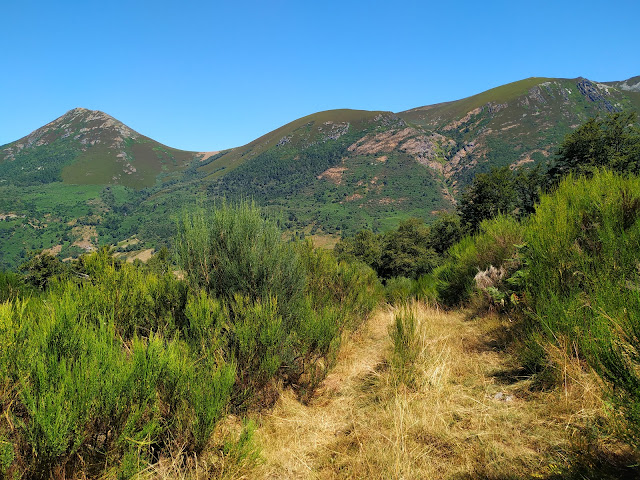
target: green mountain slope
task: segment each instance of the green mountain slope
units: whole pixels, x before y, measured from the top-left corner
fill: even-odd
[[[399,114],[408,124],[435,134],[444,135],[449,147],[442,170],[454,190],[458,190],[479,172],[487,171],[491,166],[520,165],[548,162],[565,135],[589,117],[615,111],[640,109],[640,93],[630,87],[622,89],[622,85],[638,85],[633,80],[603,84],[582,78],[568,79],[531,78],[499,87],[471,97],[450,103],[413,109]]]
[[[640,76],[622,81],[599,83],[584,79],[531,78],[501,86],[468,98],[396,113],[380,111],[336,110],[321,112],[295,120],[241,147],[221,152],[196,153],[172,149],[149,139],[102,112],[75,109],[24,138],[0,148],[0,267],[14,267],[33,249],[52,248],[64,258],[101,244],[122,242],[120,249],[143,248],[168,242],[174,230],[173,217],[200,197],[204,203],[249,196],[272,211],[290,233],[345,235],[366,227],[378,231],[395,227],[404,217],[415,216],[428,219],[440,211],[454,209],[456,197],[475,175],[497,165],[528,166],[551,161],[557,147],[567,133],[593,115],[622,110],[640,110]]]
[[[0,147],[0,180],[17,185],[34,185],[60,181],[69,184],[106,185],[111,184],[137,188],[148,187],[155,184],[159,175],[167,177],[173,172],[185,169],[194,157],[195,152],[186,152],[167,147],[136,132],[112,117],[102,112],[76,108],[19,140]]]
[[[285,226],[291,229],[306,229],[307,233],[319,231],[332,234],[350,232],[363,228],[385,229],[397,224],[398,220],[409,215],[429,216],[433,211],[444,208],[451,208],[451,204],[442,197],[437,173],[425,168],[400,149],[385,155],[372,154],[358,147],[360,141],[369,136],[380,138],[390,131],[406,129],[406,123],[394,113],[345,110],[333,110],[307,116],[266,135],[244,147],[233,150],[205,167],[213,172],[204,179],[212,182],[208,187],[209,194],[219,197],[251,196],[263,204],[286,212]],[[229,166],[227,171],[221,171],[225,164]]]

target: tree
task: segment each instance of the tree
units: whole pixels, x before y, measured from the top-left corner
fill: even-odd
[[[383,278],[389,278],[401,276],[411,278],[417,278],[431,271],[439,262],[439,257],[430,244],[430,230],[421,219],[411,218],[400,223],[398,230],[387,232],[384,236],[382,251],[378,273]]]
[[[356,258],[370,266],[377,271],[379,267],[382,250],[381,236],[375,234],[370,230],[365,229],[358,232],[355,236],[342,239],[336,246],[334,250],[339,259],[344,260]]]
[[[637,123],[637,114],[633,112],[619,112],[609,114],[603,118],[592,118],[565,137],[564,141],[558,150],[555,163],[550,169],[547,176],[551,185],[556,185],[565,176],[569,173],[590,175],[598,168],[606,167],[621,173],[640,174],[640,128]]]
[[[60,261],[57,257],[47,252],[39,252],[34,255],[26,262],[21,265],[20,269],[24,274],[24,279],[25,283],[33,286],[41,290],[45,290],[52,278],[59,277],[69,277],[71,270],[69,266]]]
[[[460,240],[463,234],[461,226],[461,221],[459,216],[451,213],[441,213],[434,222],[430,225],[429,242],[430,246],[440,255],[443,255],[449,248],[452,245]]]
[[[484,220],[496,217],[499,214],[505,214],[517,217],[524,217],[532,214],[539,199],[542,188],[546,181],[540,166],[532,168],[521,168],[513,170],[506,166],[501,168],[494,168],[490,172],[477,175],[471,184],[465,189],[458,207],[462,225],[468,232],[476,232],[480,224]]]
[[[477,175],[463,193],[458,206],[458,210],[464,228],[471,232],[475,232],[483,220],[492,218],[501,213],[510,214],[516,209],[518,202],[518,195],[515,185],[515,173],[506,166],[501,168],[494,168],[488,173],[482,173]]]

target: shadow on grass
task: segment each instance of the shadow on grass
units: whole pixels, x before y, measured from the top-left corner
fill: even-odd
[[[516,472],[501,473],[500,474],[483,472],[481,468],[474,473],[450,477],[456,480],[568,480],[633,480],[640,479],[640,472],[639,457],[631,453],[617,453],[601,451],[595,452],[591,451],[586,454],[576,454],[575,458],[567,457],[562,458],[565,465],[553,464],[540,473],[523,475]]]

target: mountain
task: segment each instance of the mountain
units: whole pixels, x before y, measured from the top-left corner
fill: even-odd
[[[462,100],[421,107],[398,113],[339,110],[318,113],[295,121],[244,146],[222,154],[200,169],[204,179],[212,182],[207,189],[214,196],[249,195],[265,204],[286,212],[289,220],[284,225],[289,228],[306,228],[306,233],[351,233],[364,227],[382,231],[396,224],[401,217],[409,215],[427,218],[441,210],[451,210],[455,204],[455,198],[477,173],[507,165],[517,167],[549,162],[566,134],[592,116],[616,111],[640,109],[640,93],[634,90],[640,76],[621,82],[597,83],[584,78],[570,79],[531,78],[505,85]]]
[[[459,101],[413,109],[399,114],[404,120],[420,129],[442,135],[449,146],[442,172],[454,188],[462,186],[470,181],[474,175],[491,167],[509,165],[517,166],[548,162],[565,135],[592,116],[625,110],[640,110],[640,93],[635,90],[640,77],[623,82],[599,83],[582,78],[569,79],[531,78],[499,87]]]
[[[0,179],[19,185],[29,185],[49,183],[59,181],[70,184],[90,184],[95,185],[118,184],[134,188],[140,188],[154,185],[159,175],[170,177],[171,173],[186,168],[195,156],[195,152],[186,152],[167,147],[136,132],[121,122],[102,112],[76,108],[19,140],[0,147]]]
[[[429,219],[440,211],[453,210],[457,196],[476,174],[498,166],[526,167],[550,162],[564,136],[590,117],[623,110],[640,111],[640,76],[625,80],[600,83],[585,79],[531,78],[504,85],[461,100],[414,108],[403,112],[334,110],[316,113],[291,122],[243,146],[220,152],[186,152],[167,147],[138,133],[105,113],[83,109],[73,110],[16,142],[0,147],[0,267],[13,267],[22,261],[30,250],[50,247],[64,258],[105,243],[117,244],[123,252],[167,243],[174,231],[173,217],[198,199],[206,205],[224,198],[251,197],[278,216],[284,229],[297,234],[333,236],[351,234],[364,227],[379,231],[395,227],[404,217],[415,216]]]
[[[605,82],[605,85],[609,85],[621,90],[625,91],[640,92],[640,76],[636,76],[624,81],[609,82]]]

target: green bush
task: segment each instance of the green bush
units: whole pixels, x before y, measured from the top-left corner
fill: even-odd
[[[567,177],[553,194],[543,196],[526,232],[527,246],[525,250],[527,303],[531,310],[531,327],[553,342],[559,335],[570,339],[571,345],[611,382],[617,404],[628,415],[630,430],[637,442],[640,438],[640,394],[638,369],[640,365],[640,349],[638,320],[640,315],[640,179],[636,177],[625,177],[606,171],[596,171],[590,179]]]
[[[311,243],[286,243],[272,223],[264,219],[254,205],[245,204],[212,214],[212,219],[188,215],[181,232],[183,268],[190,281],[181,281],[163,268],[150,268],[117,262],[107,248],[80,258],[73,266],[73,278],[48,277],[46,290],[25,289],[17,277],[1,276],[4,303],[0,305],[0,399],[4,414],[0,419],[0,470],[30,478],[47,477],[55,467],[69,476],[102,471],[105,465],[113,465],[107,474],[125,479],[136,475],[160,456],[169,456],[179,449],[190,455],[204,450],[219,419],[230,410],[237,413],[249,405],[270,403],[271,387],[285,381],[300,387],[300,393],[310,393],[331,367],[344,330],[355,328],[380,302],[383,290],[373,270],[363,264],[338,262],[331,253],[312,249]],[[240,463],[255,458],[250,424],[236,444],[224,448],[224,455]],[[206,236],[209,250],[194,247]],[[203,234],[198,225],[213,226]]]
[[[477,273],[492,266],[497,268],[504,267],[507,272],[514,272],[519,266],[518,247],[523,241],[523,225],[511,216],[501,215],[490,220],[483,221],[480,225],[478,233],[473,236],[465,237],[448,250],[448,257],[444,264],[434,270],[433,274],[438,292],[438,298],[447,305],[454,305],[468,300],[473,292],[475,287],[474,278]]]
[[[589,179],[568,177],[553,194],[544,196],[528,227],[526,236],[527,288],[531,306],[537,314],[539,321],[552,331],[560,331],[578,334],[585,333],[585,329],[592,329],[592,334],[605,333],[594,330],[601,324],[608,324],[604,317],[621,318],[636,304],[637,292],[633,289],[638,279],[638,255],[640,251],[640,180],[636,178],[625,178],[604,170]],[[601,319],[597,324],[592,323],[594,318]]]
[[[298,245],[298,250],[308,277],[305,292],[306,296],[310,298],[314,309],[319,309],[331,306],[339,308],[341,315],[344,319],[344,327],[351,328],[358,327],[357,323],[362,321],[380,304],[383,294],[383,288],[374,270],[363,262],[357,261],[338,261],[331,252],[321,249],[314,249],[310,240]]]
[[[25,283],[23,277],[13,272],[4,272],[0,271],[0,303],[15,299],[21,296],[28,294],[29,288]]]
[[[274,222],[264,217],[262,211],[253,203],[243,201],[235,205],[223,204],[211,212],[199,210],[184,215],[179,223],[176,241],[179,263],[194,288],[203,288],[212,295],[230,300],[239,293],[253,301],[267,301],[270,296],[277,299],[278,311],[282,317],[286,328],[291,328],[296,321],[296,308],[303,298],[306,276],[302,263],[292,244],[283,241],[281,233]]]
[[[387,280],[385,287],[385,297],[387,302],[391,304],[399,304],[407,302],[412,298],[414,290],[414,281],[405,277],[395,277]]]
[[[414,282],[413,289],[413,296],[418,300],[428,304],[433,304],[438,302],[438,287],[439,281],[433,273],[431,274],[423,275]]]
[[[82,284],[77,294],[84,314],[91,318],[101,314],[113,318],[119,334],[126,338],[130,338],[135,334],[148,335],[153,332],[159,332],[167,336],[172,336],[178,328],[184,326],[184,309],[187,297],[187,286],[170,273],[157,275],[130,264],[119,262],[111,256],[108,249],[104,248],[97,252],[79,258],[77,268],[88,277]],[[50,287],[57,291],[56,283]],[[69,288],[65,282],[62,288]]]
[[[0,384],[0,401],[5,402],[4,392],[18,392],[14,410],[25,412],[14,420],[19,438],[30,448],[29,457],[20,459],[31,477],[45,476],[55,464],[63,464],[77,452],[88,462],[104,463],[107,456],[128,458],[135,454],[136,461],[151,460],[152,454],[177,442],[188,451],[201,449],[206,443],[215,425],[227,408],[235,378],[235,366],[224,361],[222,353],[214,343],[203,357],[202,351],[177,338],[171,339],[152,333],[146,338],[135,335],[129,340],[124,340],[118,333],[112,310],[101,313],[86,308],[84,293],[94,285],[56,284],[43,298],[0,304],[0,372],[4,383]],[[94,446],[99,436],[101,445],[98,451]]]

